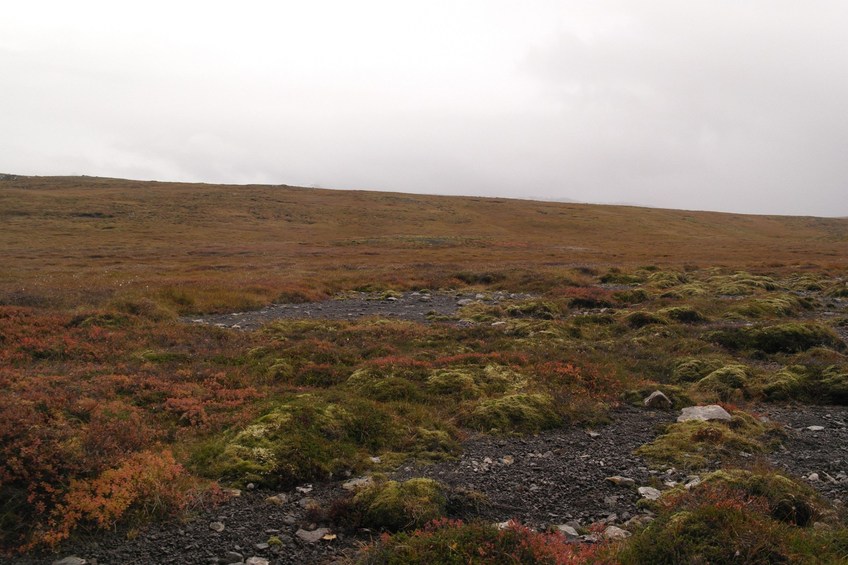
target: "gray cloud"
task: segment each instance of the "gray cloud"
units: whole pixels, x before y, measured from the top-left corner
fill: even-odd
[[[214,182],[262,182],[405,191],[546,198],[762,213],[847,215],[848,139],[848,42],[842,37],[848,6],[839,1],[647,2],[474,2],[439,1],[413,7],[394,2],[247,3],[237,10],[213,3],[181,3],[177,9],[157,0],[132,13],[106,2],[82,2],[71,9],[58,2],[15,8],[0,26],[0,170],[28,174],[83,174]]]

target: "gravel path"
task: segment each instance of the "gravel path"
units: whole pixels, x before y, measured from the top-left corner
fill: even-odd
[[[336,299],[300,304],[277,304],[255,311],[197,317],[181,318],[183,322],[199,323],[245,330],[254,330],[272,321],[284,319],[319,319],[342,320],[376,316],[394,319],[400,319],[424,323],[429,323],[435,318],[455,315],[461,306],[476,301],[490,305],[496,305],[511,300],[532,299],[532,295],[501,292],[482,294],[440,291],[431,293],[427,292],[409,292],[386,298],[382,294],[368,293],[347,294]]]

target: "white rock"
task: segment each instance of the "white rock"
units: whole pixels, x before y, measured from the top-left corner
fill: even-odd
[[[616,526],[609,526],[603,531],[603,536],[605,539],[618,540],[622,540],[631,536],[630,532]]]
[[[276,495],[270,496],[266,498],[266,502],[273,504],[277,506],[281,506],[285,504],[288,499],[287,495],[281,493]]]
[[[644,498],[651,500],[655,500],[659,499],[661,495],[661,491],[655,488],[643,486],[638,488],[638,493]]]
[[[568,540],[574,540],[579,538],[580,536],[576,529],[569,525],[565,524],[561,524],[555,526],[557,530],[563,534]]]
[[[616,476],[607,477],[605,480],[619,486],[628,487],[635,486],[635,480],[629,478],[616,475]]]
[[[687,481],[684,487],[686,490],[690,490],[695,487],[701,484],[702,481],[700,477],[696,477],[692,479],[688,481]]]
[[[325,535],[329,533],[329,528],[318,528],[318,529],[310,531],[302,529],[298,529],[295,535],[299,538],[308,543],[314,543],[322,539]]]
[[[245,565],[269,565],[269,560],[258,556],[254,556],[249,558],[245,561]]]
[[[69,556],[60,560],[54,561],[51,565],[85,565],[89,562],[87,560],[76,556]]]
[[[813,426],[808,426],[806,429],[813,432],[823,431],[825,428],[824,426],[816,425],[811,425]]]
[[[820,480],[819,474],[817,473],[811,473],[806,479],[812,482],[816,482]]]
[[[365,476],[352,479],[342,484],[342,488],[346,490],[351,491],[357,490],[371,485],[374,482],[370,476]]]
[[[221,522],[212,522],[209,524],[209,528],[214,531],[219,533],[224,531],[225,527],[225,525]]]
[[[729,421],[732,417],[725,409],[717,405],[707,405],[705,406],[697,406],[682,408],[681,415],[677,418],[677,422],[682,422],[692,420],[698,420],[703,421],[714,420]]]

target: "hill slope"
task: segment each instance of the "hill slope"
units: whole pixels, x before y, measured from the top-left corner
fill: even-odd
[[[805,217],[761,216],[487,198],[416,195],[375,192],[322,190],[282,186],[240,186],[146,182],[84,177],[8,177],[0,183],[0,260],[6,266],[0,284],[3,293],[34,302],[78,287],[96,302],[98,292],[109,294],[120,288],[141,288],[167,279],[176,284],[201,282],[232,286],[278,287],[282,282],[343,288],[381,280],[393,285],[408,282],[413,269],[421,284],[437,283],[458,270],[472,271],[547,270],[573,266],[640,265],[725,265],[733,267],[843,266],[848,260],[848,220]],[[359,273],[367,266],[367,278]]]

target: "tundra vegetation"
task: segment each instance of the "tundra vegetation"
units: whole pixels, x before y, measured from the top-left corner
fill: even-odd
[[[844,562],[848,553],[845,519],[795,479],[768,469],[749,469],[737,454],[766,452],[779,440],[779,430],[753,417],[758,402],[848,404],[848,247],[848,220],[749,216],[618,207],[250,186],[244,187],[131,182],[108,179],[19,177],[0,182],[0,504],[0,545],[6,554],[59,545],[73,535],[180,515],[248,483],[275,488],[392,470],[406,460],[433,461],[457,456],[468,433],[519,435],[565,426],[598,425],[621,403],[639,404],[652,390],[664,391],[676,407],[721,402],[734,414],[729,422],[675,422],[638,452],[651,462],[692,470],[721,467],[694,489],[673,491],[655,503],[657,519],[625,541],[587,546],[567,544],[558,532],[534,532],[517,523],[501,529],[474,520],[475,493],[451,493],[434,480],[380,480],[333,508],[335,523],[382,529],[387,533],[361,557],[362,563],[516,563]],[[531,298],[466,303],[453,315],[421,323],[392,319],[280,320],[250,332],[189,322],[194,316],[259,309],[274,302],[310,303],[351,291],[368,291],[387,299],[426,289],[432,292],[527,293]]]

